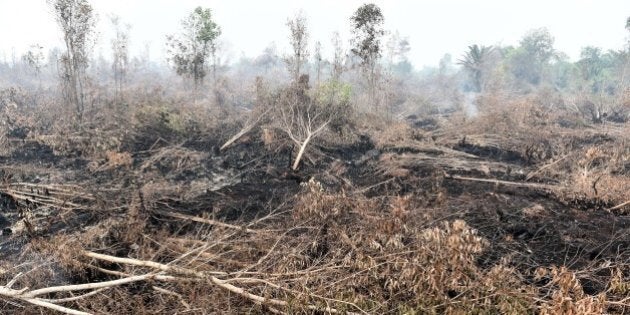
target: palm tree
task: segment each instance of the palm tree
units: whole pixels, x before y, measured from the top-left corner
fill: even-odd
[[[484,69],[484,65],[487,63],[488,59],[494,48],[491,46],[475,45],[468,46],[468,51],[463,55],[462,59],[458,59],[458,64],[462,65],[469,73],[472,78],[474,86],[476,92],[481,92],[482,86],[482,78]]]

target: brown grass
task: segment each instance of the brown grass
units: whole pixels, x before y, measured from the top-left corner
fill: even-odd
[[[6,160],[14,165],[3,168],[2,199],[20,224],[33,226],[7,238],[17,250],[4,252],[0,272],[4,292],[1,312],[17,314],[50,313],[50,306],[33,305],[34,298],[71,310],[101,314],[322,313],[383,314],[582,314],[627,313],[630,308],[630,269],[625,218],[630,206],[604,211],[629,200],[628,152],[628,125],[578,126],[583,122],[572,113],[549,105],[549,97],[510,98],[498,94],[481,96],[479,117],[439,117],[441,128],[430,131],[412,127],[409,123],[364,114],[355,116],[353,134],[341,140],[324,141],[313,149],[308,163],[299,173],[283,169],[289,153],[277,131],[262,128],[219,154],[215,150],[243,125],[230,111],[194,104],[180,107],[147,97],[130,108],[123,128],[115,128],[119,109],[104,110],[73,126],[68,116],[47,128],[35,126],[27,139],[52,149],[57,160],[43,161],[47,166],[36,167],[18,158]],[[573,222],[588,223],[588,218],[598,219],[592,227],[565,227]],[[27,149],[26,142],[12,144],[11,153]],[[562,124],[562,119],[576,119],[570,128]],[[548,241],[548,250],[540,251],[542,241]],[[601,224],[606,218],[614,219],[616,224]],[[577,253],[562,250],[581,246]],[[52,292],[34,294],[43,287]],[[84,290],[83,284],[101,287]],[[31,125],[27,119],[16,124]]]

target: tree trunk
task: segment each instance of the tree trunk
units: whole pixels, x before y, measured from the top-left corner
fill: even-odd
[[[306,138],[301,145],[292,167],[293,170],[297,170],[298,167],[307,146],[311,139],[312,135],[310,133]]]
[[[228,147],[233,143],[236,141],[251,130],[252,130],[255,125],[256,124],[251,124],[253,125],[246,126],[242,129],[235,135],[232,137],[221,146],[219,150],[222,151]]]

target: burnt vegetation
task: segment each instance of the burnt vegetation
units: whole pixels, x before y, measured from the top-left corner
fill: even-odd
[[[383,30],[384,13],[374,4],[363,5],[347,20],[353,35],[347,47],[338,34],[332,35],[330,62],[322,52],[326,42],[311,42],[309,21],[302,12],[288,19],[287,30],[291,51],[282,57],[272,45],[258,57],[229,62],[222,60],[221,30],[210,9],[196,7],[167,41],[170,69],[128,51],[130,27],[116,15],[110,18],[115,33],[109,60],[90,56],[95,13],[87,0],[49,0],[49,5],[65,39],[66,48],[45,50],[39,44],[12,62],[0,62],[0,283],[0,312],[6,314],[66,313],[71,314],[270,314],[624,314],[630,312],[630,50],[605,52],[595,47],[584,48],[579,61],[571,61],[553,47],[554,39],[545,28],[532,30],[515,47],[472,45],[458,58],[444,57],[438,67],[415,70],[407,57],[411,44],[404,36]]]

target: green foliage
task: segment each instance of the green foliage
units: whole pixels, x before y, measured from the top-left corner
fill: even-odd
[[[214,40],[220,35],[221,31],[217,24],[212,20],[211,9],[204,9],[198,6],[188,20],[184,21],[184,27],[196,30],[196,40],[202,43],[207,46],[214,44]]]
[[[171,140],[195,133],[198,128],[198,124],[190,117],[188,117],[179,111],[165,105],[160,106],[148,106],[140,108],[134,115],[136,120],[137,128],[143,129],[141,128],[149,129],[149,133],[163,138],[167,140]]]
[[[332,79],[323,83],[319,86],[313,92],[316,103],[327,108],[327,112],[335,113],[333,116],[329,125],[330,129],[338,133],[343,133],[346,129],[350,120],[351,112],[350,101],[352,93],[352,85],[336,80]]]
[[[413,65],[407,60],[403,60],[396,63],[392,66],[392,72],[400,76],[407,76],[412,74],[414,69]]]
[[[289,38],[292,49],[292,55],[285,58],[289,71],[292,75],[294,84],[298,83],[301,73],[302,66],[306,63],[308,56],[307,43],[308,45],[308,30],[306,24],[306,19],[302,13],[298,13],[294,19],[287,20],[287,25],[290,32]]]
[[[565,89],[570,88],[579,70],[575,65],[575,64],[570,62],[565,59],[560,59],[551,65],[550,74],[550,79],[553,86],[559,89]]]
[[[601,50],[599,47],[588,46],[583,48],[580,56],[581,58],[578,62],[581,72],[583,79],[587,80],[591,80],[595,78],[600,76],[604,67],[603,62]]]
[[[481,92],[482,88],[482,78],[485,66],[494,48],[491,46],[482,46],[476,45],[469,46],[467,51],[462,58],[458,62],[458,64],[462,65],[468,73],[473,81],[474,87],[474,92]]]
[[[545,72],[551,60],[555,55],[555,50],[553,47],[554,41],[553,37],[545,27],[528,32],[522,39],[519,47],[509,52],[508,58],[511,71],[516,79],[520,81],[535,85],[539,85],[544,80]]]
[[[71,59],[75,62],[83,64],[87,67],[88,57],[88,49],[91,44],[95,20],[93,9],[87,0],[54,0],[52,3],[56,19],[64,34],[64,39],[67,49],[65,57]]]
[[[85,97],[83,89],[86,81],[86,70],[89,58],[88,52],[93,40],[95,21],[93,9],[87,0],[48,0],[51,5],[56,19],[63,32],[66,49],[61,59],[63,68],[62,70],[63,90],[64,97],[68,103],[74,105],[79,119],[82,117],[85,104]]]
[[[380,39],[385,33],[383,28],[384,18],[379,7],[374,4],[365,4],[359,7],[351,18],[354,37],[353,42],[354,46],[351,51],[361,59],[363,65],[372,66],[377,59],[381,56],[381,48]]]
[[[349,104],[352,90],[352,85],[336,80],[330,80],[321,84],[315,92],[316,98],[319,103],[342,104]]]
[[[555,40],[546,28],[540,28],[529,31],[520,42],[520,46],[522,47],[529,57],[531,57],[533,62],[540,64],[544,64],[550,61],[554,55],[555,51],[554,47],[553,47]]]
[[[618,84],[616,72],[623,68],[627,55],[623,52],[610,51],[603,54],[601,48],[590,46],[582,48],[581,58],[576,64],[580,71],[581,78],[586,85],[590,87],[590,93],[599,93],[603,92],[610,95],[614,94]]]
[[[358,8],[351,18],[353,36],[352,43],[354,47],[350,50],[354,55],[360,58],[365,78],[367,82],[369,95],[369,102],[371,106],[377,107],[376,92],[376,86],[377,82],[376,71],[377,62],[381,55],[381,45],[380,41],[385,32],[383,28],[384,18],[379,7],[374,4],[365,4]]]
[[[37,44],[32,46],[23,57],[23,61],[35,70],[37,74],[39,74],[43,65],[44,58],[43,49],[42,45]]]
[[[188,78],[192,78],[196,87],[203,83],[206,74],[206,63],[210,55],[214,56],[216,52],[216,41],[221,33],[220,27],[213,21],[210,9],[204,9],[198,6],[186,19],[182,21],[184,32],[177,36],[171,35],[167,37],[168,42],[167,45],[170,62],[175,69],[177,74]]]

